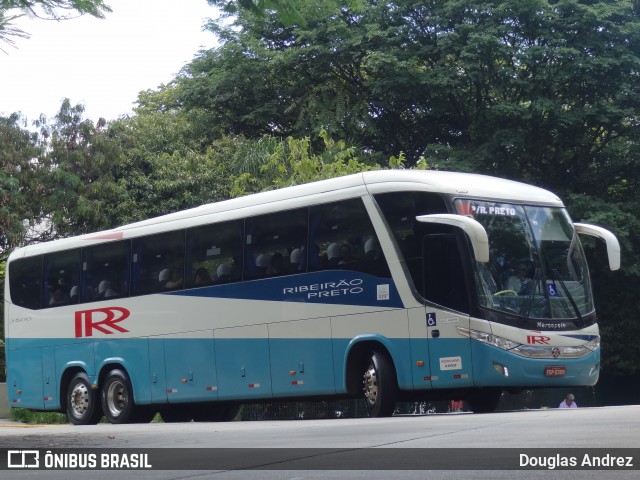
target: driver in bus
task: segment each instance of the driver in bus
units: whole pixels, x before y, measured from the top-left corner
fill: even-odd
[[[516,265],[514,274],[507,281],[507,289],[514,291],[519,295],[524,295],[528,294],[531,287],[531,278],[528,277],[528,269],[525,263],[521,262]]]

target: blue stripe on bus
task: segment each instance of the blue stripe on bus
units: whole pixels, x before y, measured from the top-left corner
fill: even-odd
[[[597,339],[600,337],[597,335],[590,335],[570,334],[558,334],[558,337],[559,336],[576,339],[586,341],[584,342],[589,342],[593,340]]]
[[[167,295],[273,301],[384,307],[395,308],[403,308],[404,306],[392,279],[381,278],[358,272],[342,270],[325,271],[217,285],[172,292],[168,292]]]

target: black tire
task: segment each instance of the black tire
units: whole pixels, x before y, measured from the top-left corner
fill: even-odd
[[[106,377],[101,389],[101,397],[102,409],[108,421],[113,424],[138,423],[148,422],[153,418],[152,411],[146,407],[137,407],[134,402],[133,391],[129,377],[125,372],[119,369],[113,369]],[[146,411],[147,415],[143,415]]]
[[[372,352],[367,361],[362,375],[364,396],[369,416],[374,417],[388,417],[392,415],[394,411],[397,397],[397,387],[395,370],[389,356],[385,353],[377,350]]]
[[[193,420],[199,422],[228,422],[234,420],[239,410],[240,406],[239,404],[230,404],[224,405],[208,404],[209,403],[196,406],[193,411]]]
[[[83,372],[78,372],[71,380],[67,388],[66,401],[66,410],[69,420],[76,425],[94,425],[98,423],[102,416],[102,412],[97,391],[93,389],[87,374]]]
[[[490,413],[494,412],[499,404],[502,394],[502,389],[486,388],[484,389],[479,389],[470,394],[467,400],[470,410],[475,413]]]

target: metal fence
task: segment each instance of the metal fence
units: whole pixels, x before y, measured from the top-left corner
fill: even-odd
[[[323,419],[334,418],[363,418],[369,416],[363,399],[357,400],[345,400],[310,402],[276,402],[261,404],[244,404],[235,420],[242,421],[277,420]],[[399,402],[396,406],[395,415],[413,415],[443,413],[451,412],[451,403],[446,401],[436,401],[434,402]]]

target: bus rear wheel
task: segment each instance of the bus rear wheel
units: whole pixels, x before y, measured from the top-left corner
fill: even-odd
[[[97,391],[93,389],[86,372],[79,372],[70,380],[67,391],[66,406],[67,416],[72,423],[76,425],[96,425],[102,416],[102,411],[100,407]]]
[[[397,388],[394,367],[389,357],[385,353],[376,350],[371,353],[365,364],[363,375],[363,389],[365,401],[369,415],[372,417],[387,417],[393,414],[395,407],[397,395]]]
[[[114,424],[135,423],[148,423],[156,413],[151,409],[143,406],[141,407],[136,406],[134,402],[133,391],[129,377],[125,372],[119,369],[114,369],[108,373],[104,381],[101,391],[101,401],[104,414],[109,422]]]

